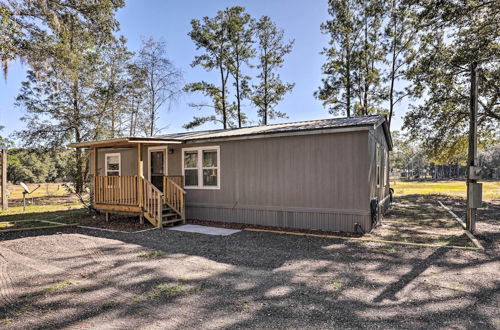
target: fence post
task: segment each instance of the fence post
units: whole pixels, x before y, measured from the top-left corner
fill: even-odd
[[[7,149],[3,149],[1,152],[1,176],[0,180],[1,184],[1,191],[0,193],[2,209],[7,211],[8,207],[7,185]]]

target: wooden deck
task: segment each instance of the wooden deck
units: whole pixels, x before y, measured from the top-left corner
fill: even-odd
[[[105,212],[114,213],[120,213],[137,214],[144,217],[154,225],[160,227],[168,224],[179,223],[185,223],[185,191],[182,186],[183,180],[183,176],[164,176],[163,181],[163,191],[161,191],[148,180],[139,176],[96,176],[94,179],[94,195],[93,206],[97,209]]]

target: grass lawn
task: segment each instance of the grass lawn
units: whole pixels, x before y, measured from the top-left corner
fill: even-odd
[[[43,183],[33,194],[27,195],[27,200],[26,211],[23,211],[22,200],[22,194],[23,188],[19,185],[9,185],[9,208],[6,210],[0,210],[0,229],[29,228],[49,225],[47,223],[39,222],[37,220],[49,220],[66,223],[77,223],[86,213],[81,203],[76,196],[69,194],[62,184],[52,183]],[[29,190],[34,190],[39,184],[28,184]],[[23,220],[35,220],[29,222]],[[15,222],[20,220],[24,222]]]
[[[4,222],[24,220],[45,220],[68,223],[75,223],[79,221],[79,218],[89,213],[80,205],[76,206],[72,209],[57,207],[57,205],[47,205],[46,207],[38,208],[37,211],[28,212],[23,213],[22,208],[16,212],[10,209],[7,211],[0,211],[0,222]]]
[[[454,197],[459,197],[466,198],[466,186],[464,181],[439,181],[435,182],[431,181],[420,181],[412,182],[400,181],[392,182],[391,180],[391,186],[395,192],[395,196],[414,195],[426,195],[433,194],[448,195]],[[486,182],[482,182],[483,186],[483,200],[500,199],[500,181],[490,181]]]
[[[51,227],[58,226],[58,224],[54,223],[50,223],[36,220],[30,221],[32,220],[19,220],[17,221],[6,221],[0,222],[0,232],[5,231],[7,231],[15,229],[28,229],[44,227]],[[65,223],[63,224],[67,224],[69,223]]]

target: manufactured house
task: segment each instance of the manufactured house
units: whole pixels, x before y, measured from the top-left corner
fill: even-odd
[[[223,130],[196,131],[145,137],[128,137],[72,144],[71,147],[88,148],[90,152],[90,172],[92,176],[93,206],[103,212],[136,214],[157,226],[179,223],[189,219],[318,230],[352,232],[372,230],[379,214],[388,206],[389,186],[388,158],[393,145],[385,116],[384,115],[316,120]]]

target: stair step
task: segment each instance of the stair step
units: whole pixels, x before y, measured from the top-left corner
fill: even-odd
[[[162,225],[168,224],[172,223],[181,222],[184,220],[182,219],[178,218],[180,219],[166,220],[162,221]]]
[[[169,213],[161,215],[164,217],[177,216],[179,215],[176,213]]]

